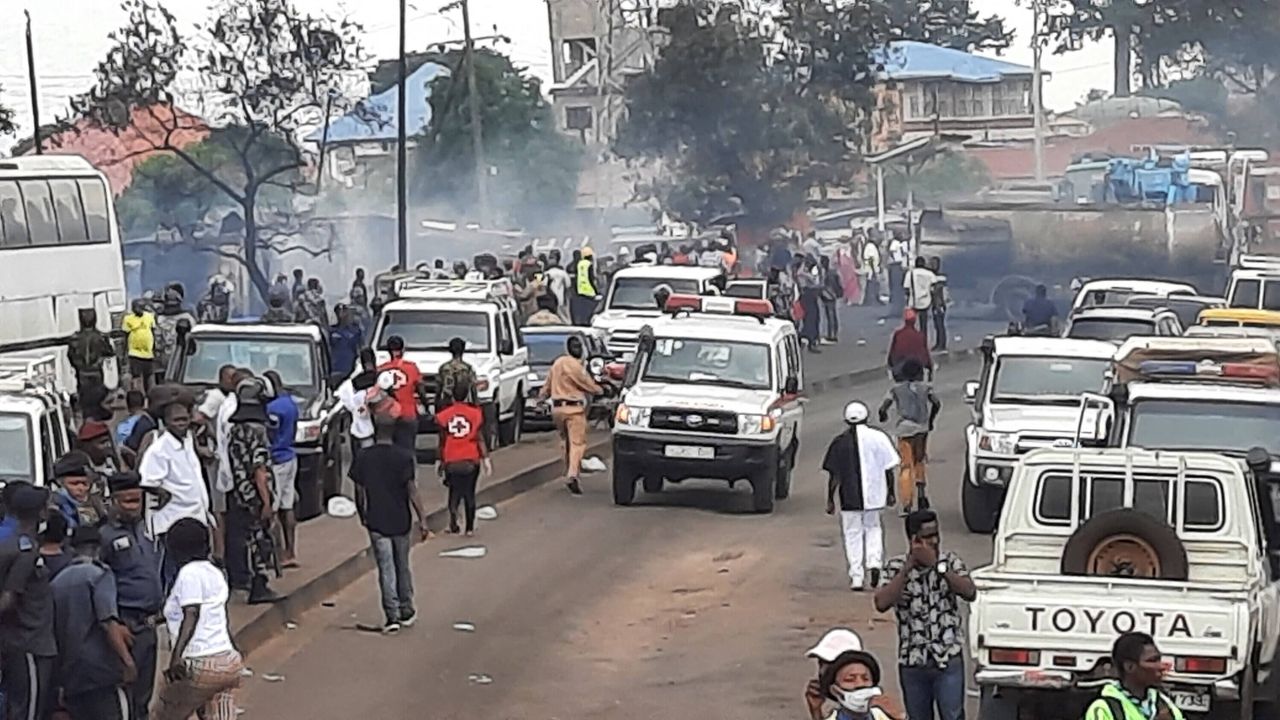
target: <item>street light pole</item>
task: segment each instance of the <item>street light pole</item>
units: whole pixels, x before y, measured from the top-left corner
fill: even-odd
[[[39,112],[39,101],[34,56],[34,52],[30,12],[24,10],[26,21],[26,50],[29,78],[29,87],[31,107],[34,128],[33,132],[34,148],[35,154],[39,155],[43,154]]]
[[[1042,81],[1042,57],[1043,43],[1041,23],[1043,10],[1043,0],[1032,0],[1033,20],[1032,42],[1033,48],[1033,78],[1031,92],[1034,128],[1034,137],[1033,141],[1036,182],[1045,181]]]
[[[482,227],[487,227],[490,220],[487,178],[488,168],[484,156],[483,133],[480,112],[480,99],[477,85],[474,43],[472,35],[468,0],[460,0],[464,31],[464,59],[467,77],[468,101],[476,178],[479,221]]]
[[[408,251],[407,165],[407,91],[406,27],[407,23],[406,6],[407,0],[399,0],[399,37],[397,106],[397,215],[398,263],[401,269],[409,268]]]

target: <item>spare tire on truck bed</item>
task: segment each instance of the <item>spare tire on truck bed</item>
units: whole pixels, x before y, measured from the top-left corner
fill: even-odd
[[[1173,529],[1161,520],[1143,512],[1127,508],[1108,511],[1094,516],[1078,527],[1068,540],[1064,549],[1060,570],[1065,575],[1136,577],[1180,581],[1188,579],[1188,563],[1185,547]]]

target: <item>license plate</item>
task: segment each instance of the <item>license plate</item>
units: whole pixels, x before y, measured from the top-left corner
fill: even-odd
[[[1211,700],[1209,691],[1189,690],[1174,690],[1167,691],[1171,699],[1176,707],[1186,712],[1207,713],[1210,709]]]
[[[707,460],[714,459],[715,455],[715,448],[707,446],[666,445],[664,449],[665,456],[670,458]]]

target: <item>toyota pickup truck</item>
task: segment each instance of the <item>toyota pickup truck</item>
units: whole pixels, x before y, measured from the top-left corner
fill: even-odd
[[[964,383],[964,401],[972,405],[971,421],[966,428],[966,460],[961,490],[963,518],[970,532],[989,534],[994,530],[1004,495],[1004,490],[1017,459],[1028,451],[1061,443],[1071,444],[1078,425],[1080,393],[1103,391],[1116,346],[1104,341],[1032,336],[989,337],[980,345],[983,361],[980,379]]]
[[[979,592],[971,607],[968,635],[983,719],[1075,720],[1114,672],[1108,654],[1118,634],[1137,630],[1153,635],[1167,662],[1166,691],[1189,717],[1254,719],[1255,704],[1276,698],[1276,644],[1280,634],[1277,595],[1280,566],[1273,511],[1259,499],[1267,495],[1266,483],[1243,461],[1217,454],[1126,449],[1036,449],[1022,458],[1013,473],[995,541],[993,563],[971,573]]]

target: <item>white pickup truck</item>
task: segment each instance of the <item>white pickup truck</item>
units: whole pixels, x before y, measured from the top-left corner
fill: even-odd
[[[968,620],[975,679],[981,691],[980,717],[986,720],[1023,718],[1076,720],[1110,673],[1109,651],[1118,634],[1135,630],[1153,635],[1168,663],[1167,689],[1176,704],[1193,717],[1254,719],[1254,705],[1276,698],[1276,645],[1280,635],[1277,594],[1280,569],[1274,537],[1274,513],[1260,502],[1267,489],[1243,461],[1214,454],[1115,449],[1043,449],[1027,454],[1014,470],[996,538],[992,563],[971,573],[979,591]]]

